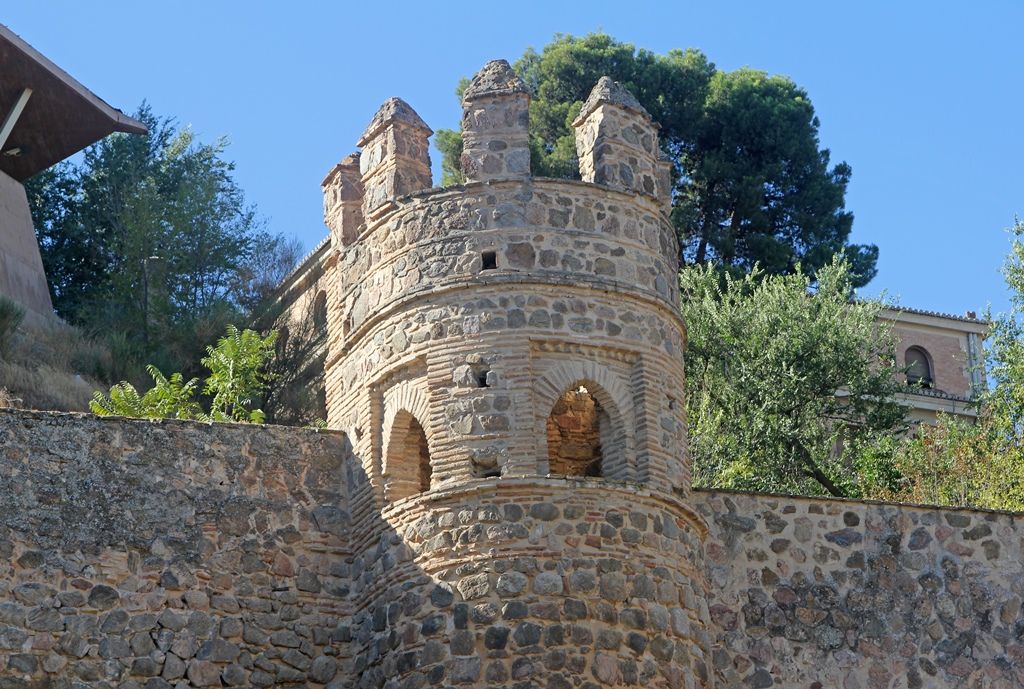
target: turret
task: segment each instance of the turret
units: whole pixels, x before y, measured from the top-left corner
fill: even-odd
[[[463,138],[462,171],[468,181],[481,181],[491,179],[524,178],[530,176],[529,121],[529,98],[525,84],[504,59],[489,62],[475,76],[463,95],[462,134]]]
[[[666,211],[671,204],[670,163],[662,157],[658,144],[657,127],[632,93],[609,77],[602,77],[589,95],[573,125],[576,131],[576,143],[581,176],[584,181],[635,191],[662,199]]]
[[[399,98],[390,98],[381,107],[357,142],[362,149],[359,161],[364,191],[364,213],[367,217],[388,200],[422,189],[429,189],[432,185],[428,137],[434,133],[407,103]]]
[[[431,190],[425,140],[430,130],[404,102],[392,98],[378,113],[360,141],[364,221],[353,237],[342,204],[328,210],[328,224],[340,226],[326,372],[329,426],[346,432],[362,478],[348,505],[361,549],[352,559],[352,672],[354,686],[533,686],[562,687],[627,684],[700,688],[711,661],[702,631],[707,615],[698,602],[702,584],[694,563],[705,527],[688,503],[690,475],[682,397],[685,329],[679,314],[677,239],[666,215],[656,128],[630,93],[602,79],[578,121],[582,181],[533,178],[529,169],[528,94],[506,61],[493,61],[478,73],[463,97],[464,185]],[[343,192],[352,170],[337,167],[325,189]]]
[[[325,223],[330,230],[331,244],[334,249],[339,249],[352,243],[357,239],[359,227],[363,224],[363,188],[360,170],[360,154],[357,152],[346,157],[330,171],[321,184],[324,196],[324,211]]]

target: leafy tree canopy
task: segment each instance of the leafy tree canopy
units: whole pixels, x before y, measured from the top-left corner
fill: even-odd
[[[675,184],[673,215],[686,263],[700,265],[708,261],[735,272],[749,272],[756,264],[768,275],[791,274],[800,269],[811,278],[838,253],[846,256],[854,287],[865,285],[876,274],[877,246],[849,244],[853,215],[845,210],[845,193],[852,169],[844,162],[830,167],[830,151],[820,148],[817,119],[807,93],[788,78],[745,68],[730,72],[719,71],[698,49],[674,50],[661,56],[598,32],[581,38],[560,34],[539,53],[529,47],[514,66],[531,91],[530,128],[533,173],[538,176],[579,177],[572,123],[599,77],[608,75],[628,88],[661,126],[661,145],[674,163]],[[460,182],[461,138],[457,130],[440,130],[434,141],[442,154],[443,184]]]
[[[837,259],[819,268],[813,291],[811,277],[797,267],[793,275],[767,276],[757,268],[739,279],[722,273],[710,264],[685,270],[681,275],[682,313],[688,329],[689,344],[685,359],[687,383],[686,400],[695,484],[746,490],[857,497],[864,481],[877,482],[891,472],[891,456],[874,452],[879,440],[905,430],[904,411],[894,398],[902,386],[895,378],[893,337],[876,319],[883,305],[876,301],[851,301],[853,278],[848,263]]]
[[[121,335],[132,345],[134,358],[184,369],[187,376],[197,371],[202,347],[260,301],[299,258],[298,242],[269,232],[233,179],[233,164],[224,159],[227,141],[221,137],[211,144],[201,143],[189,128],[179,128],[172,119],[157,117],[145,103],[134,116],[149,127],[148,135],[113,134],[86,150],[82,164],[62,163],[25,183],[56,312],[67,321],[97,332]]]

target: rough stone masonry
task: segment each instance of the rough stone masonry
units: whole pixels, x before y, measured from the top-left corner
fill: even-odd
[[[685,325],[680,321],[675,236],[668,219],[667,170],[650,117],[623,86],[602,78],[575,122],[582,181],[535,179],[528,168],[528,92],[505,61],[488,63],[464,94],[465,186],[431,189],[427,124],[401,99],[387,100],[358,141],[363,150],[337,164],[323,184],[332,245],[327,261],[329,350],[326,366],[330,431],[3,411],[0,419],[0,688],[312,687],[412,689],[473,686],[521,689],[841,687],[845,689],[1003,688],[1024,686],[1022,521],[1011,514],[692,490],[682,401]]]

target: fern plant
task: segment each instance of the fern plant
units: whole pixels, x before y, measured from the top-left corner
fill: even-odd
[[[186,381],[181,373],[174,373],[168,379],[156,366],[150,365],[146,367],[154,382],[154,386],[142,394],[129,382],[122,382],[113,386],[107,395],[97,391],[89,407],[95,414],[143,418],[173,418],[223,422],[234,421],[261,423],[265,417],[260,409],[247,409],[266,387],[269,377],[264,371],[265,365],[272,356],[277,334],[274,330],[266,338],[251,330],[240,330],[229,324],[225,335],[216,345],[207,348],[208,356],[201,361],[211,372],[204,382],[203,392],[213,397],[208,415],[195,398],[200,382],[197,377]]]
[[[167,379],[156,366],[148,365],[147,369],[154,381],[154,386],[141,395],[131,383],[123,382],[115,385],[111,388],[109,396],[97,391],[90,403],[90,409],[95,413],[102,415],[112,415],[141,418],[171,418],[204,420],[208,418],[194,398],[199,382],[197,377],[186,382],[181,373],[174,373]]]

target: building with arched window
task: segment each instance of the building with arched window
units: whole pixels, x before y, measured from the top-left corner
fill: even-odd
[[[910,419],[916,422],[935,423],[938,412],[973,418],[977,414],[971,402],[985,384],[983,343],[989,324],[972,313],[960,316],[905,308],[888,308],[881,313],[881,320],[892,327],[892,332],[898,341],[896,350],[897,366],[905,371],[906,390],[900,402],[910,407]]]
[[[682,373],[687,331],[679,313],[677,239],[668,215],[669,183],[650,117],[621,85],[601,78],[574,122],[582,180],[532,178],[529,170],[526,88],[504,60],[478,72],[463,98],[464,186],[432,188],[427,153],[428,127],[403,100],[387,100],[360,139],[361,155],[344,159],[323,182],[329,239],[283,286],[288,332],[280,347],[300,342],[299,323],[322,332],[329,430],[0,410],[0,650],[1,687],[303,686],[326,689],[481,687],[508,689],[855,687],[1020,687],[1022,519],[1019,514],[807,496],[691,489]],[[906,404],[966,400],[984,322],[906,310],[884,314],[901,338],[898,363],[909,373]]]

